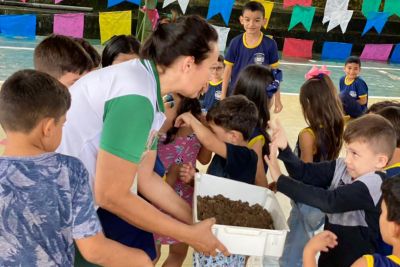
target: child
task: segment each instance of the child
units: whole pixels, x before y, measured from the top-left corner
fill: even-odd
[[[2,214],[0,222],[0,266],[74,266],[74,241],[85,258],[90,261],[100,265],[129,266],[152,266],[151,261],[143,251],[126,247],[104,237],[94,206],[86,169],[80,161],[72,157],[54,153],[61,140],[62,129],[66,119],[66,113],[71,103],[70,95],[66,87],[47,74],[32,70],[21,70],[6,80],[0,93],[0,122],[8,137],[4,154],[0,159],[0,213]]]
[[[185,113],[179,116],[176,120],[176,126],[185,125],[191,127],[203,146],[207,149],[215,153],[207,171],[208,174],[231,179],[251,184],[255,184],[255,178],[257,166],[257,156],[255,152],[247,147],[247,143],[257,123],[258,117],[258,113],[255,104],[243,96],[238,95],[227,98],[217,103],[207,114],[206,118],[212,132],[190,113]],[[194,253],[194,262],[195,266],[218,266],[216,264],[223,266],[245,266],[245,257],[241,255],[232,255],[228,257],[224,257],[221,253],[215,257],[208,257],[202,254]]]
[[[247,65],[252,64],[267,65],[274,69],[277,69],[279,65],[278,51],[276,42],[262,33],[260,28],[266,23],[265,16],[265,11],[263,5],[255,1],[246,2],[240,17],[240,23],[244,26],[245,33],[237,36],[231,41],[225,57],[225,68],[223,78],[221,99],[232,94],[234,86],[240,71]],[[280,93],[278,90],[275,94],[275,110],[276,114],[282,110],[282,104],[280,98]]]
[[[202,159],[201,154],[208,154],[208,161],[204,161],[200,160],[202,164],[207,164],[212,155],[204,149],[190,127],[173,127],[168,130],[166,134],[161,137],[158,144],[157,154],[166,170],[166,182],[174,188],[175,192],[187,202],[192,207],[193,187],[178,178],[179,174],[179,167],[183,164],[189,164],[195,167],[197,158]],[[186,258],[188,246],[184,243],[179,242],[172,238],[155,235],[157,245],[158,255],[160,254],[161,243],[169,245],[169,254],[162,266],[181,266]],[[192,99],[184,97],[175,96],[176,105],[177,109],[175,117],[188,111],[198,119],[201,115],[201,108],[198,99]]]
[[[344,71],[346,75],[341,78],[339,83],[340,87],[340,98],[342,102],[345,115],[348,115],[352,118],[356,118],[360,116],[365,113],[367,109],[368,99],[368,87],[364,80],[359,76],[361,69],[361,62],[359,58],[355,56],[350,56],[345,63]]]
[[[51,35],[40,42],[34,51],[34,66],[36,70],[44,72],[54,77],[67,87],[71,86],[82,76],[93,69],[94,65],[90,57],[80,44],[79,44],[71,38],[59,35]]]
[[[383,101],[377,102],[371,105],[368,109],[366,113],[376,113],[380,110],[386,107],[394,106],[396,107],[400,107],[400,103],[399,101],[391,100],[387,100]]]
[[[93,63],[93,70],[98,69],[100,66],[101,61],[101,57],[97,50],[86,40],[83,38],[74,38],[75,41],[82,46],[82,48],[86,51]]]
[[[351,265],[353,267],[371,267],[375,266],[384,267],[396,267],[400,266],[400,255],[399,251],[400,245],[400,240],[398,235],[400,223],[400,176],[396,176],[391,179],[387,179],[383,182],[381,187],[382,193],[381,212],[379,220],[380,232],[384,240],[389,244],[393,245],[394,249],[394,254],[386,257],[380,254],[364,255]],[[315,258],[317,253],[322,250],[326,252],[330,248],[337,246],[336,236],[331,231],[324,231],[313,238],[309,241],[304,250],[303,256],[304,258],[304,267],[316,267]]]
[[[210,71],[210,79],[207,90],[200,98],[201,106],[202,110],[206,112],[215,105],[215,103],[221,99],[222,81],[222,76],[224,69],[224,60],[223,56],[220,55],[217,62],[211,66]]]
[[[256,180],[255,185],[268,187],[268,182],[266,178],[266,174],[268,170],[268,167],[263,160],[263,156],[269,154],[269,150],[270,138],[266,132],[267,124],[270,119],[269,106],[270,102],[268,96],[267,88],[274,80],[271,70],[265,66],[252,64],[244,68],[240,73],[234,88],[233,95],[244,95],[257,106],[258,112],[258,122],[255,129],[251,135],[248,147],[254,150],[258,157]]]
[[[132,59],[139,58],[140,43],[134,36],[130,35],[115,35],[107,42],[102,53],[102,67],[106,67],[112,65],[127,61]]]
[[[342,108],[336,89],[328,75],[330,73],[324,67],[320,69],[314,68],[306,75],[308,79],[301,87],[299,97],[303,115],[308,127],[300,131],[296,145],[295,152],[300,159],[304,162],[317,162],[337,159],[342,146],[342,138],[344,127]],[[286,267],[302,266],[302,253],[304,246],[317,229],[323,224],[324,215],[319,209],[311,207],[302,203],[291,201],[292,207],[288,221],[290,231],[287,236],[283,254],[280,260],[281,266]]]
[[[335,160],[316,163],[305,163],[298,159],[291,151],[282,128],[279,123],[273,129],[271,153],[269,157],[265,157],[273,179],[277,181],[277,190],[283,193],[295,201],[300,202],[318,208],[326,214],[324,229],[333,232],[338,238],[338,246],[326,253],[322,252],[319,261],[320,266],[349,266],[362,255],[375,252],[379,238],[379,224],[378,220],[380,211],[379,202],[381,195],[379,188],[384,178],[386,178],[385,174],[379,171],[383,169],[389,161],[396,145],[396,133],[389,121],[379,115],[368,114],[349,123],[344,133],[344,140],[346,144],[346,157]],[[276,156],[276,147],[283,149],[278,156],[285,164],[290,177],[281,174]]]

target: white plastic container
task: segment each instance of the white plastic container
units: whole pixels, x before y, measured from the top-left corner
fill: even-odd
[[[250,205],[259,204],[267,210],[272,215],[275,230],[260,229],[254,228],[221,225],[215,224],[213,227],[213,234],[226,246],[230,253],[235,254],[264,257],[278,259],[282,254],[288,228],[284,215],[278,202],[273,192],[264,188],[232,180],[205,174],[197,174],[195,180],[193,214],[195,223],[199,221],[197,217],[197,196],[214,196],[220,194],[232,200],[238,200],[247,201]]]

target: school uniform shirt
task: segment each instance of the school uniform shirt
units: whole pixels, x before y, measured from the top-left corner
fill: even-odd
[[[255,184],[255,178],[257,167],[257,162],[258,158],[256,153],[252,150],[246,147],[226,143],[227,149],[227,155],[226,159],[216,154],[213,158],[207,170],[207,174],[227,178],[234,180],[251,184]]]
[[[385,168],[386,173],[388,177],[392,177],[396,175],[399,175],[400,173],[400,162],[398,162],[394,164]]]
[[[361,106],[364,112],[367,108],[368,100],[368,87],[364,80],[360,77],[358,77],[353,81],[351,83],[347,83],[345,78],[347,76],[343,76],[340,80],[339,87],[340,85],[340,92],[341,94],[345,93],[351,96],[353,99],[358,100],[363,97],[367,97],[367,103]]]
[[[361,176],[354,180],[348,173],[344,159],[340,158],[336,160],[316,163],[303,163],[288,147],[281,152],[278,157],[283,161],[290,176],[281,175],[277,183],[277,190],[283,193],[295,201],[300,202],[319,209],[326,214],[324,229],[331,231],[337,235],[339,244],[328,252],[322,252],[319,261],[319,266],[329,267],[340,266],[349,266],[361,256],[374,253],[377,248],[380,235],[379,226],[381,192],[380,189],[383,179],[387,177],[381,172],[372,172]]]
[[[253,64],[265,65],[270,66],[273,68],[277,68],[279,65],[278,51],[276,42],[272,39],[266,36],[261,33],[258,42],[253,46],[248,45],[246,42],[246,32],[233,38],[230,43],[229,47],[226,53],[224,63],[227,65],[232,65],[232,70],[230,84],[230,94],[233,87],[241,70],[248,65]]]
[[[259,127],[255,127],[254,131],[253,132],[250,137],[250,141],[248,143],[248,148],[252,149],[256,142],[260,141],[263,148],[266,142],[265,138]],[[265,172],[265,174],[266,174],[268,170],[268,166],[264,160],[263,159],[263,164]],[[265,156],[264,151],[263,152],[262,156],[264,157]]]
[[[399,267],[400,265],[400,258],[394,255],[385,256],[378,254],[375,254],[371,255],[364,255],[364,257],[367,261],[367,266],[370,267]]]
[[[200,101],[202,109],[206,111],[210,110],[221,98],[222,85],[222,81],[220,81],[216,83],[214,83],[210,81],[209,84],[207,92],[200,97]]]
[[[87,238],[100,233],[102,229],[95,210],[87,172],[81,161],[75,158],[55,153],[46,153],[41,155],[29,157],[0,157],[0,266],[73,266],[75,252],[73,239]]]
[[[164,122],[165,118],[160,88],[159,78],[154,62],[136,59],[91,72],[80,79],[69,89],[72,97],[71,107],[67,113],[67,120],[64,126],[62,140],[58,151],[65,154],[76,156],[82,160],[89,172],[92,186],[95,175],[97,155],[100,148],[116,156],[136,164],[140,162],[143,153],[149,149],[155,150],[157,146],[157,132]],[[153,235],[131,225],[109,211],[99,208],[98,213],[105,235],[109,238],[131,247],[143,249],[153,260],[156,256]],[[114,179],[118,179],[118,173],[116,173]]]

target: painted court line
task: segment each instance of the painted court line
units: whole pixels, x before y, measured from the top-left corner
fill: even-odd
[[[380,96],[370,96],[369,94],[368,98],[373,99],[381,99],[396,100],[400,100],[400,97],[396,97]],[[300,94],[298,93],[293,93],[281,92],[282,95],[297,96]]]
[[[18,47],[4,46],[0,46],[0,49],[4,49],[17,50],[26,50],[33,51],[34,49],[35,48],[25,47]]]
[[[280,60],[279,64],[284,65],[304,66],[321,66],[325,64],[303,63],[298,63],[281,61]],[[362,69],[381,70],[387,70],[400,71],[400,68],[396,68],[376,67],[369,67],[363,66]],[[326,67],[331,68],[343,68],[343,65],[325,65]]]

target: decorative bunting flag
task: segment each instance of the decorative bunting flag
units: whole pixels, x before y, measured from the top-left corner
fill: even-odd
[[[274,6],[274,2],[272,2],[264,0],[254,0],[262,4],[264,8],[265,12],[265,17],[266,23],[262,26],[266,29],[268,25],[271,15]]]
[[[368,17],[367,20],[364,30],[362,34],[363,35],[367,32],[372,28],[374,27],[379,34],[380,34],[384,26],[388,19],[389,15],[389,13],[383,12],[370,12]]]
[[[208,12],[207,16],[207,20],[208,20],[219,13],[221,14],[226,25],[228,25],[231,14],[232,8],[233,5],[235,0],[210,0]]]
[[[187,9],[188,3],[189,5],[189,0],[164,0],[163,4],[163,8],[164,8],[170,4],[174,2],[178,1],[178,2],[183,14],[185,14]]]
[[[362,53],[360,57],[360,59],[367,60],[371,60],[386,61],[388,58],[393,47],[393,44],[366,44]]]
[[[380,3],[381,5],[381,0],[363,0],[362,11],[363,15],[368,18],[369,18],[370,12],[377,12],[379,11]]]
[[[390,60],[390,63],[395,63],[399,64],[400,62],[400,44],[397,44],[394,49]]]
[[[64,0],[55,0],[55,4],[57,4],[63,1]]]
[[[216,25],[212,25],[216,30],[218,34],[218,42],[219,50],[220,52],[224,52],[226,47],[227,40],[228,34],[230,30],[230,28],[215,26]]]
[[[348,57],[350,56],[353,44],[349,43],[331,42],[324,42],[322,52],[321,59],[324,60],[344,60]]]
[[[285,8],[296,5],[305,6],[311,6],[312,2],[312,0],[284,0],[283,3],[283,7]]]
[[[385,0],[384,11],[385,12],[389,13],[391,17],[391,15],[395,14],[400,17],[400,1],[398,0]]]
[[[315,13],[315,7],[307,7],[296,5],[293,9],[292,15],[290,23],[288,30],[290,31],[293,27],[299,23],[302,23],[305,28],[309,33],[311,26]]]
[[[132,15],[132,11],[119,11],[115,12],[100,12],[99,15],[100,33],[101,41],[102,45],[114,35],[130,35],[131,33]]]
[[[0,15],[0,34],[10,37],[18,37],[35,38],[36,32],[36,15],[26,14],[28,15]]]
[[[148,7],[144,6],[140,9],[143,13],[146,13],[148,17],[152,24],[152,29],[154,30],[157,25],[159,18],[159,14],[157,9],[148,9],[146,8]]]
[[[331,15],[333,12],[340,11],[347,11],[348,9],[349,0],[327,0],[326,3],[324,11],[323,24],[331,20]]]
[[[72,37],[81,38],[83,37],[84,25],[84,14],[82,13],[72,13],[68,14],[54,14],[53,33]]]
[[[291,57],[312,58],[312,54],[313,40],[307,40],[291,38],[285,38],[284,43],[283,52],[282,52],[284,56]]]
[[[116,5],[121,3],[125,1],[128,2],[138,5],[140,5],[141,0],[108,0],[107,8],[108,6],[108,8]]]
[[[328,25],[327,32],[328,32],[339,25],[343,34],[346,32],[347,28],[348,25],[352,17],[353,13],[353,11],[351,10],[344,10],[340,11],[335,11],[330,14],[331,18]]]

